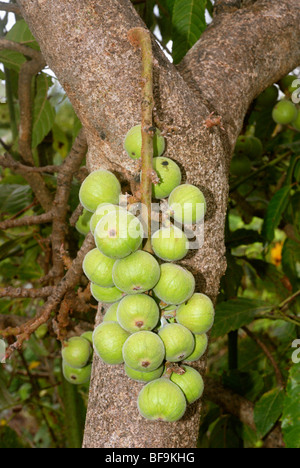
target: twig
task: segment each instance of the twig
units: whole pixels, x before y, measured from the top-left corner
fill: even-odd
[[[53,287],[51,286],[44,287],[39,289],[29,288],[31,289],[23,288],[15,288],[10,286],[8,287],[1,287],[0,290],[0,297],[23,298],[38,298],[49,297],[53,292]]]
[[[142,143],[141,156],[142,160],[141,175],[141,186],[142,218],[147,227],[147,241],[143,249],[152,253],[151,242],[151,212],[152,190],[152,183],[151,176],[153,169],[152,161],[153,157],[153,137],[155,130],[153,127],[153,118],[152,116],[154,104],[153,93],[153,62],[151,36],[148,30],[138,27],[130,30],[128,34],[129,41],[133,46],[141,48],[142,60],[141,85],[142,91],[141,114],[141,125]]]
[[[277,383],[280,388],[284,388],[284,380],[281,372],[276,361],[269,350],[267,346],[253,333],[245,326],[241,328],[245,331],[245,332],[262,350],[270,362],[274,370],[276,377]]]
[[[76,223],[81,215],[83,211],[83,207],[80,202],[72,214],[69,220],[70,225],[74,227]]]
[[[50,211],[49,212],[38,215],[26,216],[22,218],[14,219],[10,219],[0,222],[0,229],[3,230],[18,227],[28,226],[42,224],[51,222],[53,218],[53,213],[54,212]]]

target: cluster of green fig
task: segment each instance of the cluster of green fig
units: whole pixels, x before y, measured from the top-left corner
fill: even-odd
[[[296,130],[300,131],[300,110],[292,101],[293,96],[299,87],[299,82],[296,87],[297,79],[294,75],[287,75],[278,82],[278,87],[274,85],[268,87],[255,99],[254,111],[261,111],[267,108],[272,109],[272,118],[277,124],[286,125],[290,125]],[[233,176],[243,176],[249,174],[255,161],[259,161],[263,154],[263,146],[260,140],[256,137],[250,134],[245,134],[238,137],[235,148],[233,157],[231,161],[230,171]],[[285,94],[284,98],[278,101],[279,89]]]
[[[74,336],[64,343],[62,350],[62,359],[63,363],[62,368],[64,377],[69,383],[77,385],[83,384],[89,382],[91,374],[93,350],[92,343],[92,332],[85,332],[80,336]]]
[[[188,252],[188,239],[183,231],[171,223],[157,230],[151,237],[152,254],[142,249],[145,235],[140,220],[124,207],[118,205],[122,187],[114,174],[105,170],[98,170],[89,174],[81,186],[79,195],[81,203],[90,215],[85,215],[95,239],[96,247],[86,254],[83,263],[83,271],[91,283],[91,293],[97,301],[111,304],[102,321],[94,330],[92,338],[94,351],[106,364],[115,365],[124,363],[125,372],[130,379],[146,383],[138,395],[138,407],[141,415],[150,420],[176,421],[182,417],[188,404],[199,398],[203,392],[203,381],[199,372],[192,367],[181,363],[197,361],[206,351],[208,340],[207,333],[214,323],[214,308],[209,296],[195,291],[195,279],[191,272],[174,262],[183,258]],[[168,197],[169,210],[174,220],[184,225],[194,224],[203,219],[206,209],[205,199],[201,191],[194,185],[181,183],[181,173],[177,163],[162,155],[166,145],[163,137],[157,129],[153,141],[153,168],[158,177],[157,183],[153,183],[153,197],[158,200]],[[125,137],[124,147],[129,156],[134,159],[141,157],[141,125],[132,128]]]

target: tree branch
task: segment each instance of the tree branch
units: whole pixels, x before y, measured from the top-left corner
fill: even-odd
[[[40,215],[26,216],[21,218],[15,219],[10,219],[0,222],[0,229],[3,230],[18,227],[28,226],[42,224],[52,222],[53,218],[53,213],[54,212],[50,211]]]

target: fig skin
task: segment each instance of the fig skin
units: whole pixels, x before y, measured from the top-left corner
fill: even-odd
[[[209,297],[204,294],[200,293],[195,293],[186,303],[182,304],[177,308],[176,313],[176,321],[183,325],[196,334],[201,334],[205,333],[210,330],[212,326],[214,321],[214,317],[215,313],[213,304]]]
[[[120,206],[109,203],[101,203],[97,208],[95,212],[92,215],[90,219],[90,231],[94,234],[95,229],[99,221],[107,214],[111,212],[116,212],[120,209],[124,209],[120,207]]]
[[[94,234],[96,246],[103,254],[111,258],[118,259],[126,257],[136,251],[141,245],[143,238],[143,230],[140,221],[132,214],[124,210],[118,210],[120,211],[107,213],[97,224]]]
[[[124,361],[122,353],[122,349],[125,342],[129,336],[129,333],[124,330],[118,323],[111,321],[102,322],[102,323],[96,327],[93,333],[93,342],[94,350],[98,356],[107,364],[114,365],[123,363]]]
[[[180,229],[175,226],[171,226],[169,227],[164,227],[155,232],[152,236],[151,241],[152,247],[155,254],[159,258],[168,262],[177,261],[185,257],[188,252],[189,243],[187,238],[184,232]]]
[[[117,315],[117,311],[119,303],[120,302],[115,302],[108,308],[103,318],[103,321],[111,321],[118,322]]]
[[[292,126],[297,130],[300,131],[300,111],[298,111],[297,116],[293,123],[292,122]]]
[[[114,286],[112,287],[102,287],[97,285],[93,283],[91,283],[91,293],[95,299],[99,302],[112,303],[119,301],[124,295],[124,293]]]
[[[154,256],[147,252],[139,250],[124,258],[116,261],[113,268],[112,273],[113,280],[116,287],[128,294],[138,294],[152,289],[157,283],[160,277],[160,268],[158,263]]]
[[[188,404],[191,404],[201,397],[203,393],[204,389],[204,383],[202,377],[199,372],[195,369],[189,366],[181,365],[180,367],[186,372],[182,374],[178,374],[173,371],[170,378],[172,382],[173,382],[180,387],[186,398]]]
[[[159,281],[153,289],[154,293],[159,299],[167,304],[180,304],[188,300],[194,292],[195,286],[195,280],[193,275],[186,269],[178,265],[171,263],[164,263],[160,266],[161,274]]]
[[[195,347],[195,341],[192,333],[185,327],[177,323],[168,323],[159,330],[158,334],[164,344],[165,348],[165,360],[172,362],[178,362],[183,360],[192,353]]]
[[[79,198],[81,203],[85,209],[91,212],[95,212],[100,203],[105,203],[119,204],[119,196],[121,192],[121,186],[117,178],[112,172],[105,170],[97,170],[90,173],[82,183],[79,192]]]
[[[71,337],[65,344],[62,350],[62,357],[65,362],[70,366],[74,368],[82,368],[86,366],[90,358],[92,350],[89,342],[85,338],[79,337]]]
[[[141,156],[142,140],[141,129],[141,125],[139,124],[130,129],[127,133],[124,140],[124,148],[130,158],[135,159],[139,159]],[[160,131],[157,128],[153,138],[153,157],[158,157],[164,152],[165,148],[165,140]]]
[[[232,158],[230,166],[230,173],[235,176],[241,176],[246,175],[251,171],[252,165],[251,161],[250,160],[246,155],[241,154],[239,155],[234,155]]]
[[[151,330],[156,327],[159,320],[159,310],[158,306],[153,298],[145,294],[140,294],[136,295],[126,296],[118,303],[117,314],[117,318],[120,325],[128,332],[133,333],[143,330]]]
[[[274,106],[272,113],[272,117],[275,122],[283,125],[291,123],[296,120],[297,116],[297,109],[295,105],[290,101],[284,99],[280,101]]]
[[[47,335],[48,331],[48,327],[47,323],[42,323],[44,324],[40,325],[34,333],[37,339],[42,339]]]
[[[150,382],[143,387],[138,396],[138,408],[141,415],[150,420],[155,420],[169,422],[175,422],[182,418],[186,410],[186,399],[181,389],[175,384],[165,377],[160,378]]]
[[[115,260],[108,257],[104,255],[96,248],[89,251],[85,256],[83,263],[83,270],[88,279],[99,286],[106,287],[113,287],[114,285],[112,274],[114,264]]]
[[[207,349],[208,343],[208,336],[204,333],[202,334],[194,334],[195,346],[195,347],[192,353],[184,359],[184,361],[189,362],[191,362],[199,360],[205,353]]]
[[[152,184],[152,193],[154,198],[158,199],[162,199],[168,197],[174,188],[181,184],[181,172],[179,166],[172,160],[168,158],[164,157],[157,157],[153,159],[153,168],[156,172],[160,180],[159,184]]]
[[[65,362],[63,362],[63,366],[62,367],[64,378],[70,383],[74,385],[80,385],[89,382],[91,375],[92,368],[92,364],[88,364],[88,365],[84,367],[79,369],[73,368],[70,366]]]
[[[138,381],[144,382],[148,382],[157,379],[162,376],[162,374],[164,370],[164,365],[162,365],[153,371],[148,371],[150,372],[144,371],[145,372],[135,370],[126,365],[124,367],[126,375],[133,380]]]
[[[172,215],[175,221],[179,222],[183,224],[194,224],[202,221],[206,212],[206,203],[205,198],[202,192],[196,186],[189,184],[183,184],[176,187],[171,193],[168,199],[168,205],[172,211]]]
[[[78,219],[75,226],[78,232],[85,236],[89,233],[90,229],[90,220],[93,214],[85,209],[84,209],[82,214]]]
[[[150,331],[140,331],[129,336],[123,346],[123,357],[125,364],[135,370],[142,371],[151,371],[156,369],[161,366],[165,355],[165,350],[163,342],[157,334]]]

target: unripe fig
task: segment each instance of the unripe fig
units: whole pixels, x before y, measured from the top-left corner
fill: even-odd
[[[90,173],[83,182],[79,191],[79,196],[81,204],[90,212],[95,212],[100,203],[105,203],[119,204],[119,196],[121,192],[121,187],[119,182],[115,175],[109,171],[105,170],[97,170]]]
[[[35,333],[36,338],[41,339],[42,339],[47,335],[48,331],[48,327],[47,323],[44,323],[38,327],[36,331],[35,329],[34,335]]]
[[[175,226],[171,225],[173,226],[168,227],[164,227],[155,232],[152,236],[151,241],[152,247],[154,252],[156,256],[166,261],[176,261],[181,259],[187,255],[189,244],[187,237],[183,231]]]
[[[244,135],[240,135],[237,139],[236,144],[234,149],[234,153],[238,155],[244,154],[242,155],[247,155],[249,151],[250,145],[251,144],[248,136]]]
[[[195,369],[189,366],[182,365],[180,366],[185,372],[182,374],[178,374],[174,372],[171,375],[171,381],[178,385],[184,394],[186,398],[188,404],[191,404],[201,397],[203,393],[204,387],[203,379],[199,372]]]
[[[166,356],[165,357],[167,361],[174,362],[178,362],[183,360],[193,352],[195,345],[195,341],[192,333],[185,327],[177,323],[168,323],[159,330],[159,336],[163,342],[165,347]]]
[[[259,159],[262,155],[263,151],[263,147],[262,143],[260,139],[254,136],[248,136],[250,144],[247,155],[251,160],[255,160]]]
[[[257,98],[255,103],[256,105],[257,106],[262,108],[267,107],[274,105],[277,100],[278,96],[278,90],[276,86],[272,85],[265,89]]]
[[[162,365],[156,369],[152,371],[146,372],[148,371],[141,372],[143,371],[138,371],[131,368],[125,364],[125,371],[127,376],[132,379],[138,381],[148,382],[160,378],[164,370],[164,365]]]
[[[90,219],[90,229],[93,234],[98,223],[105,215],[111,212],[115,212],[122,208],[120,206],[109,203],[101,203],[97,208],[95,212],[92,215]]]
[[[295,105],[290,101],[286,100],[280,100],[274,107],[272,113],[272,117],[275,122],[281,124],[288,124],[293,122],[297,117],[297,109]]]
[[[130,213],[124,210],[120,210],[117,212],[111,212],[104,216],[98,223],[94,233],[96,245],[103,254],[109,257],[117,259],[126,257],[137,250],[141,245],[143,237],[143,229],[141,224],[137,217]]]
[[[102,287],[97,285],[93,283],[91,283],[91,293],[95,299],[99,302],[111,303],[119,301],[124,295],[124,293],[114,286],[112,287]]]
[[[195,343],[195,347],[192,353],[184,359],[185,361],[190,362],[196,361],[202,357],[206,351],[207,349],[208,343],[208,339],[207,335],[205,333],[201,334],[195,334],[194,337]]]
[[[126,330],[131,333],[134,333],[143,330],[152,330],[157,325],[159,318],[159,310],[158,306],[153,298],[144,294],[139,294],[132,296],[125,296],[119,303],[117,311],[117,316],[119,324]]]
[[[115,266],[114,264],[112,275],[115,286],[128,294],[135,294],[147,291],[153,288],[158,282],[160,275],[160,268],[158,263],[154,256],[147,252],[139,250],[124,258],[116,261]]]
[[[87,331],[83,333],[82,332],[81,337],[87,339],[85,340],[89,341],[90,344],[93,345],[92,338],[93,332],[91,331]]]
[[[230,166],[230,173],[235,176],[240,176],[247,175],[251,170],[252,164],[250,160],[246,155],[240,154],[238,155],[234,155],[232,158]]]
[[[168,197],[174,188],[178,186],[181,182],[181,172],[179,166],[175,162],[168,158],[164,157],[158,157],[153,159],[153,168],[156,172],[160,180],[159,184],[152,184],[152,193],[155,198],[160,199]]]
[[[175,188],[171,193],[168,200],[168,204],[172,212],[174,219],[178,222],[185,224],[193,224],[201,221],[204,217],[206,210],[206,202],[203,194],[196,186],[189,184],[182,184]]]
[[[293,87],[293,82],[298,78],[294,75],[287,75],[280,79],[278,83],[281,90],[283,92],[291,91],[292,92],[298,88]]]
[[[213,304],[210,298],[204,294],[200,293],[195,293],[188,301],[178,307],[176,311],[176,321],[186,327],[194,333],[198,334],[202,334],[207,332],[212,327],[214,320],[214,309]]]
[[[122,351],[123,346],[125,342],[129,336],[129,333],[122,328],[117,322],[110,321],[102,322],[102,323],[96,327],[93,333],[93,339],[94,349],[96,353],[105,363],[114,365],[115,364],[120,364],[124,362]]]
[[[157,334],[150,331],[140,331],[129,336],[123,346],[123,357],[125,364],[135,370],[142,371],[151,371],[156,369],[162,364],[165,354],[165,350],[163,342]]]
[[[292,124],[292,125],[296,130],[300,131],[300,111],[298,111],[297,116],[297,117]]]
[[[127,133],[124,140],[124,148],[128,155],[133,159],[139,159],[141,156],[142,141],[141,128],[140,124],[131,128]],[[164,152],[165,146],[165,141],[163,136],[157,128],[153,138],[153,157],[159,156]]]
[[[91,212],[84,209],[82,215],[80,216],[79,217],[75,225],[76,228],[78,232],[79,232],[83,235],[87,235],[89,233],[90,229],[90,221],[92,214]]]
[[[184,394],[178,386],[165,377],[160,378],[150,382],[143,387],[138,396],[138,408],[141,415],[150,420],[155,420],[169,422],[173,422],[179,420],[184,415],[186,408],[186,400]]]
[[[62,368],[64,377],[69,383],[73,384],[78,385],[86,383],[90,380],[92,367],[92,364],[89,364],[84,367],[79,369],[71,367],[65,362],[63,362],[63,366]]]
[[[111,321],[118,322],[117,315],[117,311],[119,303],[120,302],[115,302],[108,308],[103,318],[103,321]]]
[[[71,337],[65,344],[62,350],[62,357],[65,362],[70,366],[74,368],[81,368],[87,365],[91,355],[92,350],[89,342],[85,338],[79,337]]]
[[[102,254],[97,248],[95,248],[88,252],[85,256],[82,267],[85,274],[90,281],[100,286],[105,287],[110,287],[115,286],[112,277],[112,272],[115,260]]]
[[[180,304],[190,298],[194,292],[195,286],[195,280],[193,275],[186,269],[178,265],[170,263],[165,263],[160,266],[161,274],[159,281],[153,290],[156,296],[161,300],[167,304]]]

